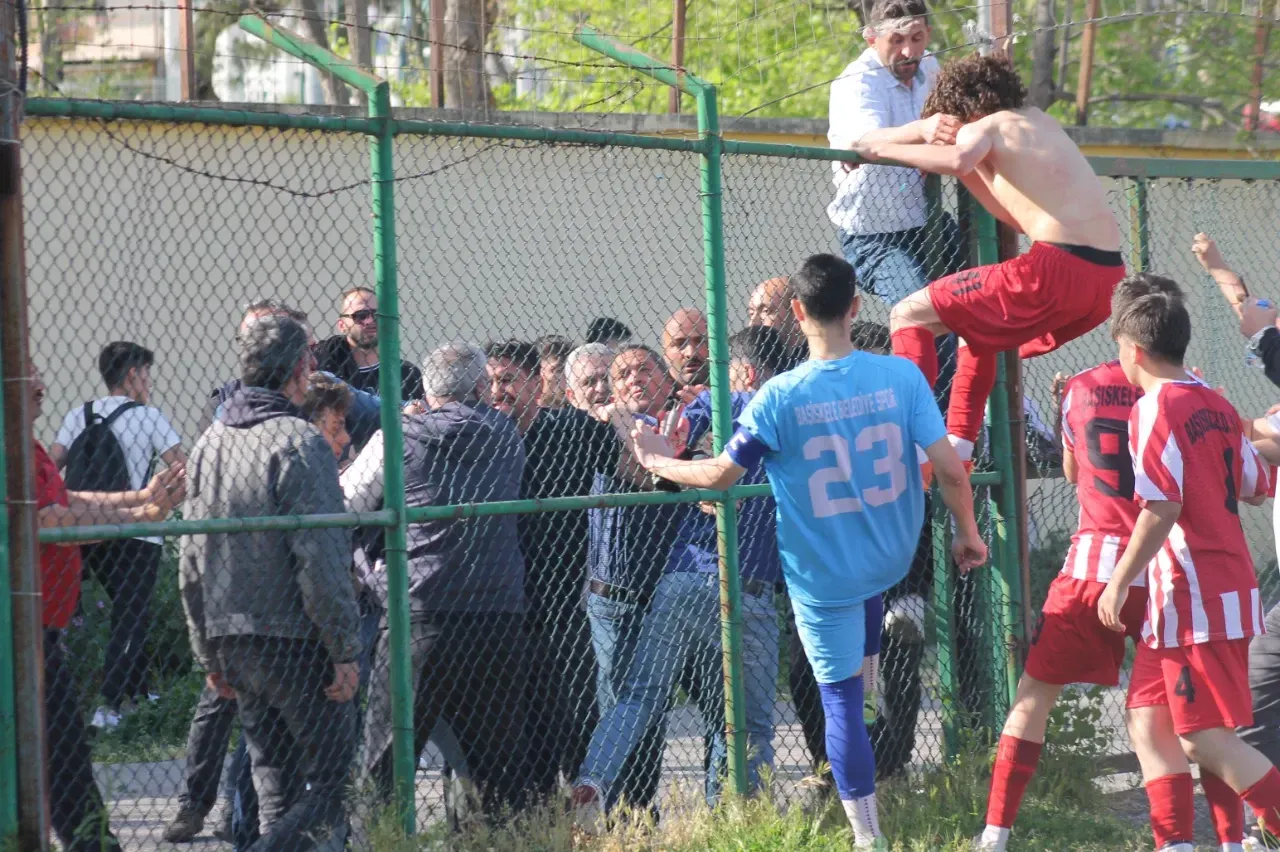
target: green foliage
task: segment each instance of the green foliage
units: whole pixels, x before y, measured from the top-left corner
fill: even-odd
[[[1149,8],[1135,2],[1107,12],[1099,26],[1092,94],[1097,98],[1118,94],[1121,99],[1094,103],[1089,123],[1103,126],[1152,127],[1172,119],[1196,128],[1230,126],[1246,100],[1253,61],[1253,19],[1245,15],[1220,14],[1190,2],[1139,17],[1123,14]],[[762,4],[755,0],[688,0],[684,67],[719,87],[721,113],[730,116],[825,118],[831,81],[865,48],[859,16],[846,3],[799,0]],[[585,22],[668,63],[671,56],[671,0],[581,0],[551,4],[541,0],[509,0],[501,5],[501,24],[491,31],[489,50],[508,56],[510,78],[494,87],[495,102],[503,109],[645,113],[666,112],[668,89],[575,44],[570,35]],[[944,1],[932,4],[933,48],[943,59],[970,51],[962,26],[977,16],[973,4]],[[1059,61],[1052,62],[1058,101],[1051,110],[1061,119],[1073,119],[1081,25],[1071,26],[1065,79],[1058,79]],[[1014,31],[1021,34],[1014,52],[1026,79],[1031,79],[1031,29],[1036,18],[1036,0],[1020,0],[1014,8]],[[425,106],[428,102],[425,83],[416,81],[397,88],[406,105]],[[517,94],[514,76],[536,71],[540,81],[535,93]],[[513,50],[512,32],[528,34]],[[1054,7],[1061,21],[1066,0],[1058,0]],[[1077,21],[1083,11],[1077,2],[1074,10]]]

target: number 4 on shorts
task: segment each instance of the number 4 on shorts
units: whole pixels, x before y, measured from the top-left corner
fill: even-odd
[[[1192,681],[1191,671],[1189,666],[1183,666],[1175,684],[1174,693],[1177,696],[1184,699],[1187,704],[1195,702],[1196,691]]]

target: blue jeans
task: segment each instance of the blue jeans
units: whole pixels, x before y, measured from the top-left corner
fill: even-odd
[[[854,268],[860,288],[877,296],[891,306],[923,288],[932,280],[958,271],[967,265],[961,231],[950,214],[943,214],[933,224],[903,231],[860,235],[840,233],[843,255]],[[951,333],[937,340],[939,373],[935,389],[940,405],[945,406],[955,367],[956,337]]]
[[[597,784],[608,794],[616,784],[627,758],[647,729],[660,722],[682,671],[690,664],[698,681],[698,700],[708,744],[706,795],[709,805],[717,802],[726,761],[724,681],[722,663],[719,580],[715,574],[684,572],[665,575],[659,583],[636,645],[634,663],[611,711],[604,713],[593,735],[582,771],[583,778]],[[751,789],[760,787],[760,770],[773,764],[773,712],[776,692],[779,638],[776,609],[771,598],[742,595],[743,672]]]
[[[593,593],[588,595],[586,607],[597,668],[597,704],[600,717],[605,717],[613,710],[632,668],[646,610],[642,604],[611,599]],[[611,808],[623,795],[631,807],[641,809],[650,807],[656,797],[665,745],[664,720],[659,719],[645,729],[637,744],[621,760],[622,766],[617,775],[618,780],[607,793],[604,804]]]

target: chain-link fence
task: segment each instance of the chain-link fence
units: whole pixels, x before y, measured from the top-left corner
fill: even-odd
[[[396,795],[414,796],[417,826],[497,816],[553,800],[581,772],[634,806],[660,809],[768,778],[781,801],[808,802],[823,761],[821,707],[780,580],[772,507],[757,472],[745,491],[681,492],[637,469],[621,437],[639,417],[694,454],[712,450],[751,391],[798,354],[776,283],[810,253],[843,250],[829,215],[833,165],[826,151],[690,140],[530,128],[251,113],[68,101],[35,101],[24,137],[32,353],[46,383],[36,433],[76,492],[131,491],[134,517],[93,515],[94,529],[45,531],[45,542],[101,542],[46,551],[46,673],[53,824],[64,840],[101,807],[125,849],[151,849],[188,835],[251,838],[259,823],[362,840]],[[976,494],[993,559],[966,578],[951,567],[939,504],[906,580],[886,595],[881,697],[873,735],[881,775],[938,764],[978,732],[998,730],[1011,696],[1024,629],[1024,594],[1037,609],[1071,535],[1074,494],[1060,478],[1049,379],[1114,357],[1104,329],[1025,367],[1026,514],[1014,502],[1006,388],[996,385]],[[1193,360],[1250,415],[1268,407],[1261,375],[1244,369],[1229,313],[1199,281],[1187,246],[1196,230],[1214,231],[1246,280],[1266,280],[1267,246],[1246,243],[1248,231],[1280,225],[1275,181],[1186,180],[1198,167],[1172,164],[1169,179],[1112,179],[1117,214],[1134,225],[1131,265],[1171,272],[1188,287],[1196,323]],[[903,207],[913,232],[899,253],[913,268],[890,270],[868,245],[858,346],[885,349],[887,310],[903,288],[993,256],[995,228],[950,181],[911,187],[891,174],[875,205]],[[168,507],[154,471],[185,462],[189,490],[177,522],[112,531],[102,523],[159,518]],[[1260,568],[1274,562],[1265,521],[1258,511],[1245,517]],[[1030,588],[1024,590],[1017,552],[1019,516],[1029,520]],[[1119,691],[1106,706],[1121,745]],[[1098,161],[1100,174],[1126,174],[1131,165]],[[403,418],[400,401],[424,398]]]

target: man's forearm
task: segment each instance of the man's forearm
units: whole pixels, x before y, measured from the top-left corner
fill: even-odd
[[[37,515],[40,528],[50,528],[101,525],[116,525],[157,521],[164,519],[150,516],[147,512],[145,506],[123,507],[82,502],[70,507],[53,505],[42,508]]]
[[[1223,267],[1208,270],[1208,274],[1212,277],[1229,304],[1233,306],[1241,304],[1248,297],[1248,291],[1239,275],[1230,269]]]
[[[917,120],[900,126],[878,128],[867,132],[860,137],[859,143],[921,144],[925,142],[924,138],[921,121]]]
[[[651,460],[648,470],[665,479],[687,487],[721,490],[735,483],[741,474],[741,469],[729,462],[724,455],[712,458],[691,460],[682,460],[671,458]]]
[[[1166,540],[1178,517],[1176,510],[1181,508],[1176,504],[1168,504],[1177,508],[1164,510],[1159,514],[1149,509],[1143,509],[1140,513],[1126,549],[1117,565],[1109,584],[1122,589],[1132,584],[1146,569],[1151,560],[1155,558]]]
[[[973,493],[967,476],[963,475],[963,468],[960,469],[960,475],[937,468],[934,473],[945,505],[954,517],[958,526],[967,532],[977,532],[977,526],[973,506]]]

